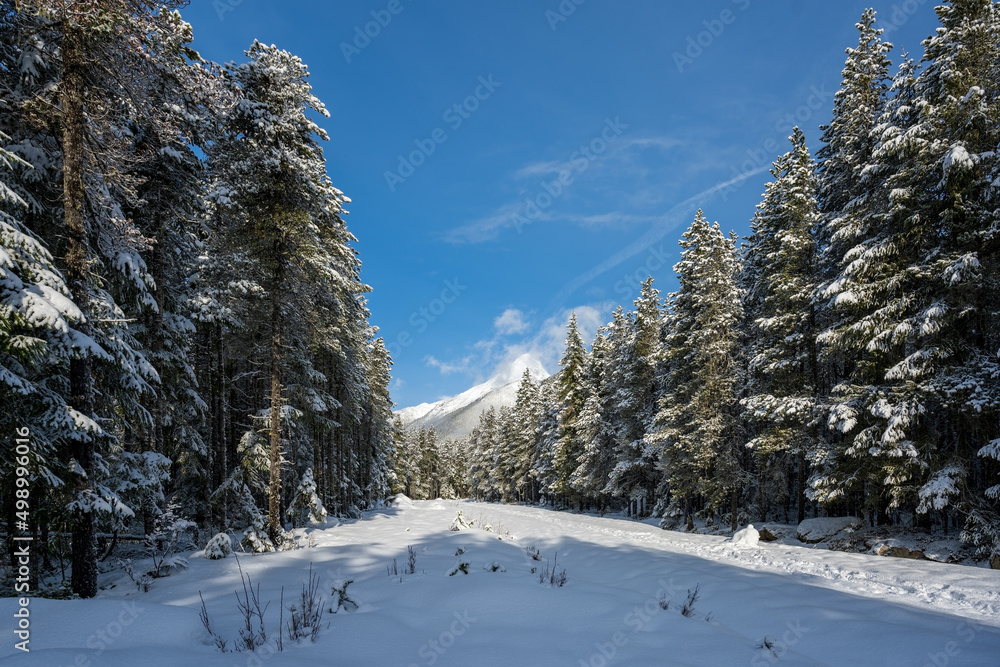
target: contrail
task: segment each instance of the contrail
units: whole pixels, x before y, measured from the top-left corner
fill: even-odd
[[[563,303],[572,293],[598,276],[610,270],[630,258],[640,253],[675,229],[678,223],[685,219],[684,216],[689,215],[691,209],[719,191],[770,169],[771,165],[765,165],[715,185],[692,196],[673,207],[641,237],[599,264],[576,277],[560,290],[554,299],[555,303]]]

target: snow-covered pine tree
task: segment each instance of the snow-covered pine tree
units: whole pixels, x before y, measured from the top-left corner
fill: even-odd
[[[820,390],[828,402],[837,387],[834,414],[847,406],[855,393],[845,381],[863,360],[858,349],[851,350],[838,343],[853,317],[853,295],[849,288],[850,278],[844,271],[852,263],[846,254],[864,240],[866,212],[874,206],[880,177],[879,169],[869,169],[878,140],[876,125],[881,122],[888,99],[890,78],[888,53],[893,46],[881,39],[882,30],[875,28],[875,11],[867,9],[856,26],[859,32],[858,47],[848,49],[840,87],[835,95],[832,119],[823,129],[823,145],[817,153],[818,201],[821,217],[817,238],[819,286],[817,296],[817,322],[822,332],[818,337]],[[855,511],[851,505],[863,505],[859,492],[847,497],[837,480],[851,477],[852,464],[842,455],[844,437],[837,425],[845,423],[836,417],[830,422],[829,445],[816,450],[812,462],[813,471],[808,493],[814,499],[826,502],[848,500],[847,511]]]
[[[560,402],[558,398],[558,376],[539,384],[539,420],[535,432],[535,450],[531,475],[540,494],[538,500],[550,503],[554,502],[552,489],[556,479],[554,463],[559,431]]]
[[[691,525],[693,504],[699,496],[704,498],[710,511],[731,511],[734,530],[737,519],[737,501],[744,482],[740,459],[741,436],[738,415],[739,370],[737,364],[738,327],[742,314],[741,291],[737,283],[739,261],[734,239],[723,234],[717,223],[710,224],[700,210],[680,241],[682,259],[673,267],[679,278],[679,290],[668,297],[667,307],[670,313],[663,351],[667,372],[664,394],[656,417],[655,428],[646,438],[660,452],[662,468],[674,501],[683,504],[686,522]]]
[[[162,453],[178,465],[174,488],[179,492],[187,514],[203,521],[208,518],[204,492],[210,487],[208,451],[202,426],[209,409],[198,387],[193,361],[192,279],[203,244],[201,230],[206,213],[204,203],[205,166],[192,147],[207,147],[226,105],[233,101],[222,87],[217,67],[204,61],[191,47],[192,29],[175,11],[164,15],[164,43],[161,48],[161,83],[151,112],[128,120],[129,151],[134,157],[127,172],[137,182],[134,199],[125,203],[124,213],[150,243],[143,254],[153,283],[153,303],[132,327],[148,353],[147,358],[156,369],[160,380],[153,393],[143,397],[142,403],[149,415],[149,424],[135,429],[127,445],[129,450]]]
[[[514,467],[515,490],[518,500],[523,501],[536,502],[538,498],[538,487],[532,474],[536,461],[537,452],[536,445],[536,430],[540,416],[541,408],[538,385],[534,382],[529,369],[525,368],[520,382],[511,416],[512,423],[511,436],[513,440],[515,456]]]
[[[853,226],[840,234],[847,249],[839,260],[839,270],[824,283],[820,298],[825,300],[824,310],[833,312],[834,324],[827,327],[818,338],[826,357],[836,355],[850,361],[843,380],[831,389],[828,427],[837,433],[833,452],[822,458],[821,466],[811,483],[814,498],[822,502],[848,499],[873,521],[884,522],[890,518],[890,498],[886,483],[885,459],[866,443],[878,437],[874,431],[878,417],[869,410],[880,398],[889,362],[885,342],[872,345],[872,333],[881,330],[888,315],[882,308],[899,288],[898,278],[907,262],[899,257],[898,230],[887,224],[888,211],[892,205],[886,181],[903,166],[885,152],[884,144],[900,134],[897,128],[911,125],[917,109],[915,88],[917,68],[912,60],[904,59],[894,77],[884,111],[873,128],[873,153],[862,174],[870,194],[863,205],[852,209]]]
[[[996,147],[998,143],[998,5],[988,0],[963,0],[936,8],[943,27],[924,42],[923,72],[906,62],[894,82],[894,95],[877,129],[879,141],[869,171],[879,176],[879,203],[868,204],[857,244],[845,254],[834,297],[852,305],[851,322],[830,334],[831,343],[855,350],[864,362],[857,365],[834,417],[850,440],[845,452],[863,472],[850,478],[882,484],[886,495],[869,503],[880,509],[911,508],[926,516],[933,511],[946,523],[955,510],[964,514],[983,501],[982,452],[997,432],[998,372],[996,357]]]
[[[662,352],[662,314],[659,291],[654,288],[652,276],[643,282],[639,298],[634,303],[635,310],[622,317],[616,312],[611,328],[611,339],[610,363],[607,376],[615,415],[612,421],[616,463],[608,482],[608,490],[617,496],[624,498],[642,515],[651,511],[655,492],[663,479],[658,466],[659,451],[644,438],[653,427],[660,393],[657,374]]]
[[[83,316],[69,369],[68,399],[76,419],[76,431],[65,434],[69,445],[63,456],[73,463],[74,511],[72,589],[85,598],[96,594],[95,520],[100,516],[131,512],[111,491],[116,481],[104,479],[105,472],[128,465],[127,459],[105,462],[133,427],[148,424],[149,415],[140,402],[158,378],[134,334],[133,320],[153,305],[152,280],[142,256],[149,242],[124,213],[124,207],[136,200],[136,182],[129,170],[139,157],[131,150],[125,129],[137,117],[155,118],[164,85],[177,66],[177,35],[182,23],[172,9],[179,3],[120,0],[98,3],[66,3],[49,0],[28,0],[15,7],[21,20],[21,44],[32,44],[30,74],[51,70],[54,85],[47,88],[45,99],[59,104],[33,104],[31,112],[43,119],[58,110],[59,122],[37,123],[35,128],[51,128],[61,161],[61,224],[46,240],[55,256],[63,258],[63,270],[73,301]]]
[[[362,432],[365,437],[357,443],[362,464],[361,478],[359,482],[362,492],[359,502],[363,507],[369,507],[389,494],[393,481],[391,464],[394,442],[392,427],[392,403],[389,391],[392,361],[383,339],[379,337],[374,339],[368,347],[365,370],[367,402]]]
[[[819,233],[822,267],[828,271],[836,269],[846,249],[853,246],[852,240],[858,229],[853,211],[864,206],[872,191],[863,172],[870,163],[876,140],[874,128],[885,108],[890,82],[888,54],[893,44],[881,40],[882,30],[875,27],[876,15],[874,9],[866,9],[856,27],[860,33],[857,47],[848,49],[840,87],[835,95],[831,123],[821,126],[823,146],[817,151],[817,198],[822,217]]]
[[[320,524],[327,518],[327,511],[317,493],[317,486],[313,476],[312,468],[307,468],[302,477],[291,502],[286,512],[287,516],[292,519],[293,525],[307,523]]]
[[[815,296],[818,281],[816,235],[820,217],[817,205],[815,167],[801,131],[796,127],[790,139],[793,149],[776,160],[771,172],[775,180],[768,184],[753,220],[753,231],[744,250],[743,284],[748,288],[746,315],[750,341],[748,388],[742,402],[745,419],[753,425],[756,435],[745,445],[753,451],[761,484],[782,469],[796,479],[798,520],[804,520],[809,463],[824,446],[824,416],[821,408]]]
[[[14,438],[30,434],[32,444],[29,450],[32,510],[30,516],[31,531],[47,535],[49,524],[55,524],[62,514],[68,490],[64,482],[70,472],[58,455],[59,440],[73,428],[74,421],[65,397],[58,389],[60,376],[68,365],[77,333],[74,326],[83,316],[71,301],[68,288],[47,249],[20,219],[30,208],[10,176],[32,167],[0,145],[0,402],[5,407],[0,413],[0,429]],[[0,456],[0,469],[6,471],[0,489],[8,499],[15,499],[14,476],[16,453],[13,440]],[[14,526],[14,502],[8,502],[7,525]],[[7,540],[12,555],[15,543]],[[0,143],[8,138],[0,132]]]
[[[560,362],[561,369],[557,377],[559,409],[558,420],[558,435],[553,456],[554,481],[552,485],[552,492],[562,496],[565,501],[570,502],[580,500],[571,483],[572,476],[578,465],[583,451],[583,445],[579,421],[587,396],[587,353],[579,331],[575,312],[573,312],[567,325],[567,335],[564,354]]]
[[[610,428],[609,386],[606,380],[609,344],[606,327],[600,327],[595,336],[588,359],[587,379],[588,385],[587,397],[579,417],[580,435],[583,445],[579,462],[571,478],[572,487],[584,497],[596,500],[601,511],[607,503],[605,488],[614,465],[613,435]]]
[[[501,441],[501,427],[495,407],[492,406],[480,414],[479,424],[473,431],[470,441],[472,464],[470,468],[470,474],[471,482],[477,498],[488,500],[498,500],[500,492],[499,481],[496,474],[496,468],[499,455],[498,449]]]
[[[326,133],[307,115],[310,110],[328,116],[323,104],[312,94],[306,66],[300,59],[276,47],[254,42],[246,53],[248,63],[227,65],[227,78],[240,100],[226,121],[223,136],[209,150],[214,179],[210,190],[213,200],[223,211],[225,233],[243,241],[268,300],[269,436],[270,455],[268,528],[273,539],[280,533],[282,431],[280,415],[286,400],[287,367],[303,358],[307,335],[303,329],[312,306],[310,285],[313,281],[337,277],[333,256],[348,252],[332,246],[324,227],[340,217],[344,196],[330,184],[318,139],[327,139]]]

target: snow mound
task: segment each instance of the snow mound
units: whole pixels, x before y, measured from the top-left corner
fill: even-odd
[[[390,505],[393,507],[403,509],[412,509],[414,506],[413,500],[404,494],[400,493],[390,499]]]
[[[758,546],[760,534],[751,523],[747,527],[736,532],[732,537],[732,542],[734,546],[744,548],[752,548]]]
[[[797,536],[800,541],[808,543],[818,543],[827,540],[843,530],[860,525],[861,521],[855,517],[820,517],[802,521],[797,527]]]

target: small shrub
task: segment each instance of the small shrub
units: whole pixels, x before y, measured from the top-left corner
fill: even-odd
[[[699,596],[700,588],[700,584],[697,584],[694,590],[688,589],[687,597],[681,608],[681,614],[686,617],[692,617],[695,613],[695,604]]]
[[[766,650],[774,656],[777,657],[776,644],[775,640],[766,636],[757,643],[757,648],[762,650]]]
[[[408,553],[407,566],[406,572],[409,574],[415,574],[416,556],[417,558],[416,552],[412,546],[408,545],[407,548]]]
[[[456,551],[455,556],[460,556],[466,553],[466,548],[464,547],[459,547]]]
[[[459,510],[450,527],[450,531],[459,531],[474,526],[474,520],[467,520],[464,516],[461,510]]]
[[[266,523],[266,519],[263,514],[258,514],[254,519],[250,526],[245,530],[242,545],[247,549],[256,553],[274,552],[277,548],[267,533]]]
[[[396,559],[393,559],[392,566],[387,565],[387,576],[391,577],[399,575]]]
[[[312,642],[316,640],[322,627],[322,618],[324,611],[324,599],[319,593],[319,575],[312,572],[312,563],[310,565],[308,582],[302,584],[299,606],[293,604],[290,608],[291,616],[286,628],[289,640],[298,641],[308,636]]]
[[[154,578],[168,576],[173,569],[179,569],[187,567],[187,560],[175,554],[177,550],[196,546],[191,542],[189,531],[195,528],[196,524],[178,515],[177,510],[181,507],[177,501],[171,501],[163,512],[155,519],[153,532],[145,537],[145,545],[153,563],[153,569],[148,573]]]
[[[204,552],[206,558],[214,560],[222,559],[233,553],[232,540],[228,534],[219,532],[206,545]]]
[[[658,600],[660,608],[664,610],[669,610],[670,602],[662,592]]]
[[[560,587],[564,586],[567,580],[566,570],[558,568],[557,558],[558,554],[556,553],[551,569],[547,564],[544,570],[539,573],[539,583],[548,585],[554,587]]]
[[[499,562],[494,560],[489,564],[484,566],[484,569],[490,572],[506,572],[506,570]]]
[[[119,559],[118,564],[137,587],[137,590],[141,592],[148,592],[153,578],[149,572],[141,573],[136,572],[133,560],[129,557],[124,559]]]
[[[354,582],[354,580],[347,580],[339,587],[334,585],[331,592],[337,596],[336,606],[330,609],[331,613],[336,613],[342,608],[349,613],[358,609],[358,604],[348,596],[347,591],[348,586]]]
[[[449,572],[449,576],[453,576],[460,572],[466,575],[468,575],[470,571],[470,563],[463,561],[458,564]]]
[[[540,561],[541,557],[539,549],[533,546],[527,546],[524,550],[531,559],[535,561]]]
[[[254,587],[249,573],[244,573],[238,559],[237,561],[243,587],[243,597],[236,591],[237,605],[243,620],[243,626],[239,631],[240,638],[237,644],[237,650],[253,651],[266,642],[267,636],[264,621],[264,615],[268,606],[269,602],[261,606],[259,594],[259,583]]]
[[[214,631],[211,625],[207,610],[201,591],[199,589],[199,597],[201,600],[201,608],[199,616],[203,625],[213,639],[218,650],[223,653],[228,652],[227,645],[227,640],[225,640]]]

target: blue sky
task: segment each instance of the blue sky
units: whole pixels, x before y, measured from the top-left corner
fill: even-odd
[[[309,65],[313,87],[332,115],[321,123],[331,135],[325,147],[331,180],[352,199],[348,224],[358,239],[372,315],[395,359],[392,397],[400,408],[458,393],[500,371],[524,353],[537,357],[550,372],[556,371],[569,311],[575,308],[588,340],[617,304],[630,305],[647,273],[664,294],[677,286],[670,267],[679,259],[677,241],[699,207],[726,229],[745,235],[774,158],[786,151],[792,126],[801,125],[813,152],[818,147],[819,125],[828,120],[847,47],[857,45],[855,24],[866,6],[875,6],[897,64],[903,48],[919,60],[922,40],[938,25],[928,0],[806,2],[743,0],[680,3],[650,0],[513,0],[486,2],[410,0],[348,0],[329,2],[242,0],[196,0],[181,13],[194,25],[195,45],[204,56],[220,62],[241,59],[254,38],[294,52]]]

